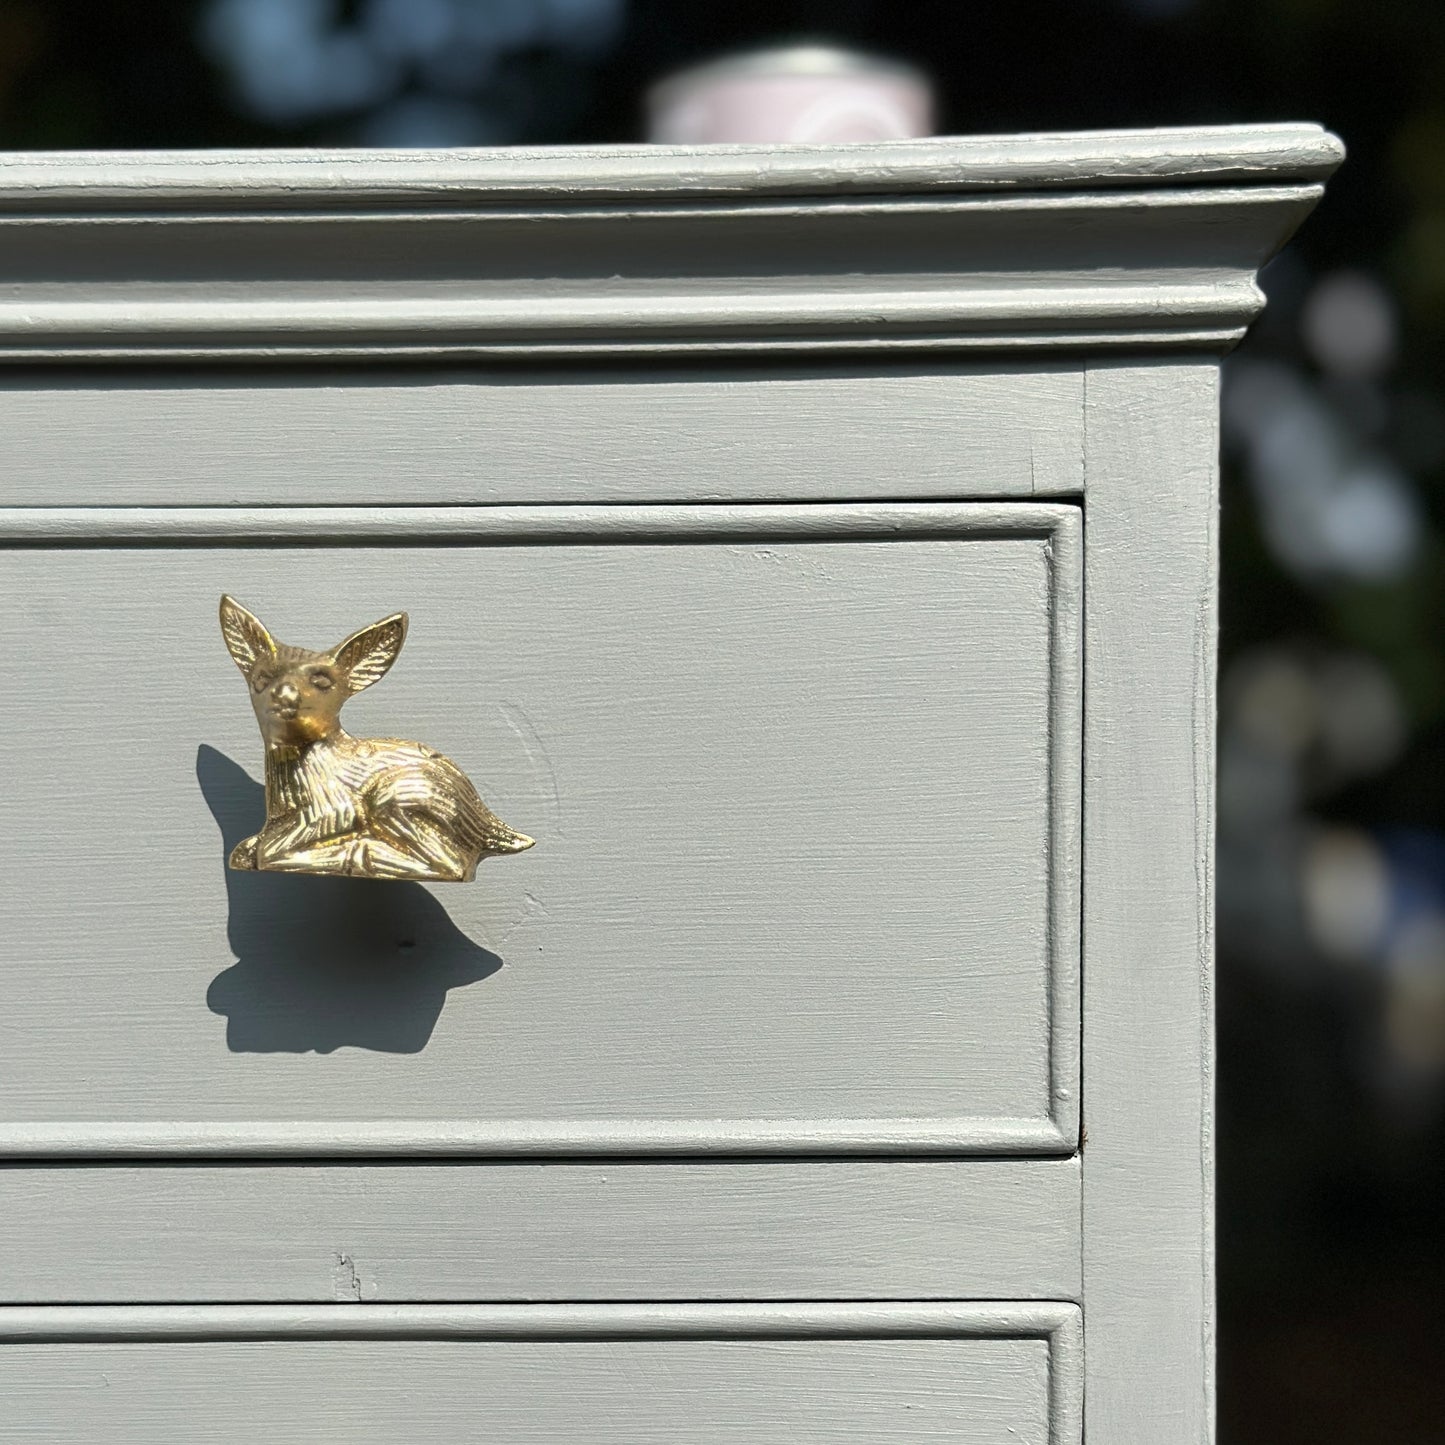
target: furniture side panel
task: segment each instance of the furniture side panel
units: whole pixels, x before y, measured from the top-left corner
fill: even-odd
[[[1201,1442],[1212,1438],[1213,1277],[1212,1024],[1212,868],[1217,542],[1217,367],[1205,363],[1097,365],[1088,373],[1085,753],[1084,1282],[1090,1332],[1088,1438],[1114,1445]]]

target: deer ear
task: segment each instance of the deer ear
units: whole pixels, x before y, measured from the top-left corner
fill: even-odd
[[[231,656],[243,673],[249,675],[257,661],[263,657],[275,657],[276,644],[267,630],[255,616],[229,596],[223,595],[220,602],[220,621],[224,639]]]
[[[356,632],[333,650],[332,656],[337,666],[344,674],[349,692],[354,694],[377,682],[390,669],[401,649],[407,630],[407,614],[403,612],[392,615]]]

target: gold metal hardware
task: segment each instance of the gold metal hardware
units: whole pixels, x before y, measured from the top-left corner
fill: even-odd
[[[401,649],[407,630],[407,614],[397,613],[356,632],[330,651],[318,652],[278,643],[252,613],[228,596],[220,598],[220,626],[229,652],[246,679],[265,744],[265,826],[233,849],[228,863],[234,869],[435,881],[471,881],[480,858],[519,852],[533,846],[534,840],[508,827],[485,806],[468,778],[453,761],[423,744],[395,738],[359,739],[347,734],[338,721],[343,702],[386,675]]]

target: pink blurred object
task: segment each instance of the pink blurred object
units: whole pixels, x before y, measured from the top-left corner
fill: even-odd
[[[673,144],[810,142],[821,143],[878,141],[927,136],[935,131],[933,84],[920,70],[889,58],[822,45],[792,45],[728,56],[674,73],[653,86],[646,95],[648,141]]]

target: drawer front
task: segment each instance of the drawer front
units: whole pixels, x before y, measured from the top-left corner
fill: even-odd
[[[758,1152],[1069,1152],[1077,1135],[1080,518],[1071,506],[912,504],[886,506],[231,512],[11,514],[0,569],[18,679],[3,701],[9,782],[0,806],[1,1007],[8,1060],[0,1082],[0,1146],[12,1153]],[[228,872],[226,853],[262,821],[260,736],[215,620],[222,590],[242,598],[286,641],[320,648],[393,609],[411,610],[411,636],[393,672],[346,710],[353,733],[417,737],[457,759],[501,817],[539,840],[530,853],[484,864],[474,885],[431,886]]]
[[[170,1439],[233,1445],[256,1440],[284,1442],[420,1440],[437,1442],[590,1440],[605,1445],[713,1445],[726,1440],[755,1445],[832,1445],[862,1439],[977,1445],[1076,1445],[1080,1437],[1080,1317],[1071,1305],[793,1306],[405,1307],[332,1306],[325,1309],[0,1310],[0,1440],[137,1442]]]
[[[642,499],[818,501],[977,497],[983,476],[989,496],[1029,499],[1082,493],[1084,367],[1054,356],[1046,366],[936,358],[921,367],[894,358],[885,366],[832,364],[826,371],[733,364],[718,370],[622,364],[587,370],[290,370],[280,377],[260,369],[138,376],[117,387],[114,372],[76,373],[65,387],[38,385],[34,371],[0,372],[0,433],[6,440],[5,495],[14,506],[173,505],[178,499],[215,505],[617,503]]]

